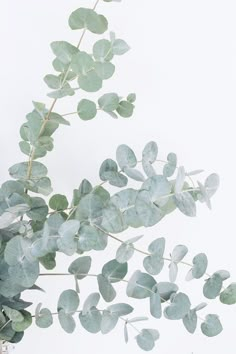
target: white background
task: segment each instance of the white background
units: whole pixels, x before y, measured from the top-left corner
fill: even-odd
[[[235,0],[204,0],[124,1],[120,3],[100,3],[97,10],[108,17],[111,30],[130,44],[132,50],[124,56],[116,59],[117,67],[115,76],[106,82],[101,93],[86,96],[97,98],[103,93],[114,91],[123,96],[136,91],[137,100],[134,118],[114,120],[102,113],[93,121],[83,122],[76,116],[70,116],[71,127],[62,127],[55,133],[55,150],[45,158],[54,187],[54,192],[70,195],[73,188],[77,187],[82,179],[86,177],[93,183],[99,183],[98,171],[101,163],[107,157],[114,157],[116,148],[121,142],[130,145],[139,156],[144,145],[152,139],[158,142],[161,158],[165,158],[168,152],[173,151],[178,154],[180,165],[184,164],[187,170],[202,168],[208,173],[218,172],[221,178],[221,188],[213,200],[213,210],[209,211],[203,204],[199,205],[197,218],[185,217],[177,211],[152,229],[128,231],[121,235],[124,239],[145,232],[145,238],[139,244],[144,250],[153,238],[164,236],[167,240],[167,254],[176,244],[183,243],[189,247],[189,254],[185,259],[190,261],[197,252],[206,252],[209,258],[209,273],[223,268],[231,270],[232,278],[236,280],[235,253],[235,146],[236,44]],[[1,47],[0,61],[1,123],[0,144],[1,152],[1,183],[8,179],[8,166],[25,159],[18,148],[19,136],[18,130],[26,115],[32,108],[31,100],[51,103],[46,97],[47,89],[42,79],[46,73],[52,73],[51,62],[53,57],[48,44],[55,40],[67,40],[77,44],[80,33],[70,31],[66,23],[70,12],[82,5],[92,7],[92,0],[64,0],[12,0],[0,2],[0,25]],[[108,336],[87,334],[79,325],[73,336],[63,333],[55,318],[55,323],[49,330],[41,330],[33,326],[26,332],[25,338],[15,349],[15,354],[38,353],[53,354],[101,353],[141,353],[133,338],[134,332],[130,329],[130,341],[128,345],[124,344],[122,323]],[[195,335],[188,334],[181,323],[164,320],[151,320],[149,324],[144,323],[144,327],[158,328],[162,335],[154,352],[162,354],[183,354],[236,353],[235,336],[236,307],[223,306],[217,301],[209,301],[209,307],[202,311],[201,316],[210,313],[219,313],[225,330],[220,336],[209,339],[203,336],[198,328]],[[71,279],[56,279],[50,278],[41,280],[37,283],[48,290],[47,294],[33,294],[36,303],[41,301],[55,311],[57,298],[62,290],[74,286]],[[182,290],[188,292],[194,305],[204,300],[201,290],[203,280],[186,283],[183,278],[188,269],[182,266],[179,279]],[[95,253],[93,271],[98,271],[103,263],[114,257],[118,245],[111,239],[106,253]],[[55,111],[62,113],[75,111],[77,102],[87,94],[79,93],[75,97],[62,100],[56,105]],[[96,279],[88,279],[81,283],[82,301],[89,292],[97,291]],[[148,315],[148,303],[144,300],[130,303],[137,305],[136,315]],[[131,271],[142,267],[142,258],[138,253],[130,265]],[[96,36],[87,33],[82,48],[89,50]],[[126,301],[124,285],[119,283],[116,287],[119,293],[117,301]],[[59,270],[66,271],[68,259],[60,257]],[[158,279],[165,279],[162,274]]]

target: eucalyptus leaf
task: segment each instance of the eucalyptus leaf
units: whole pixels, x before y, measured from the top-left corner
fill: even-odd
[[[182,245],[177,245],[172,252],[171,256],[171,260],[174,262],[179,263],[184,258],[188,251],[188,248],[186,246]]]
[[[135,167],[137,164],[137,159],[132,149],[128,146],[124,144],[123,144],[119,146],[118,147],[116,151],[116,158],[120,168],[123,170],[125,167],[131,168]]]
[[[183,193],[175,194],[173,197],[173,199],[176,205],[181,212],[186,215],[189,216],[193,217],[196,216],[196,206],[195,202],[193,198],[189,192],[181,192]]]
[[[97,14],[94,10],[80,7],[82,8],[76,9],[78,10],[73,11],[69,18],[69,25],[72,30],[82,29],[85,28],[92,32],[93,33],[100,34],[104,33],[107,29],[108,25],[106,18],[102,15]]]
[[[130,50],[130,47],[128,45],[124,40],[120,39],[115,39],[115,40],[112,45],[112,50],[113,54],[118,55],[122,55],[126,53],[126,52]]]
[[[90,120],[94,118],[96,116],[97,112],[96,104],[93,101],[85,99],[82,99],[79,103],[77,109],[78,114],[81,119],[84,120]]]
[[[53,317],[50,310],[46,308],[42,308],[37,314],[35,318],[35,322],[38,327],[43,328],[47,328],[51,326],[53,322]]]
[[[197,325],[197,317],[196,312],[195,310],[190,310],[184,317],[183,319],[183,323],[188,332],[192,334],[195,332]]]
[[[99,310],[96,309],[96,307],[92,307],[89,312],[84,313],[86,314],[80,313],[79,316],[80,322],[84,329],[91,333],[98,333],[101,329],[102,316]]]
[[[128,118],[132,116],[134,109],[134,105],[131,103],[127,101],[123,101],[125,100],[119,102],[119,105],[116,110],[119,115],[124,118]]]
[[[63,291],[60,296],[58,301],[57,308],[58,311],[63,310],[65,314],[74,314],[77,309],[79,305],[79,297],[76,291],[72,290],[73,289],[69,289],[64,291]]]
[[[119,317],[115,314],[108,312],[110,311],[104,310],[102,314],[101,328],[101,332],[102,334],[106,334],[110,332],[110,331],[114,329],[119,319]]]
[[[208,264],[207,256],[203,253],[198,253],[193,259],[193,266],[190,270],[186,277],[186,280],[190,280],[193,278],[198,279],[202,277],[205,274]]]
[[[97,306],[99,302],[100,298],[100,294],[98,293],[91,293],[86,299],[83,306],[82,314],[84,315],[90,311],[91,309],[92,308]]]
[[[12,322],[12,329],[16,332],[22,332],[26,330],[32,323],[32,318],[30,312],[29,312],[25,310],[21,310],[21,313],[23,317],[23,320],[19,322]]]
[[[155,345],[155,339],[156,341],[159,337],[159,332],[156,330],[147,329],[143,329],[140,334],[135,337],[137,343],[140,348],[146,351],[149,351],[153,349]]]
[[[67,199],[66,196],[59,194],[55,194],[50,198],[49,203],[50,208],[57,211],[59,210],[63,210],[67,209],[69,204]]]
[[[142,272],[138,270],[133,273],[133,274],[129,280],[126,290],[126,292],[127,296],[139,299],[150,297],[153,292],[153,288],[156,284],[156,282],[154,278],[150,275],[146,273],[142,273]]]
[[[178,171],[175,183],[175,193],[177,194],[181,193],[182,190],[184,185],[185,179],[185,170],[183,166],[180,166],[178,169]]]
[[[74,274],[77,279],[81,279],[85,278],[89,271],[91,267],[91,264],[92,260],[90,256],[84,256],[78,258],[71,263],[68,269],[69,273]]]
[[[74,54],[78,53],[78,49],[74,46],[67,42],[63,41],[57,41],[51,43],[51,49],[58,59],[58,60],[64,64],[70,64],[72,58]]]
[[[65,331],[66,332],[70,334],[74,332],[76,325],[74,318],[70,314],[66,313],[62,308],[58,313],[58,318],[61,326]]]
[[[117,249],[116,256],[116,260],[120,263],[125,263],[129,261],[132,257],[134,253],[134,246],[132,244],[122,243],[120,247]]]
[[[156,275],[160,273],[164,265],[164,261],[163,256],[165,248],[165,239],[163,238],[158,238],[150,243],[148,250],[150,252],[150,256],[145,257],[143,261],[143,265],[147,272],[151,274]]]
[[[177,163],[177,157],[175,153],[169,153],[167,157],[167,161],[168,161],[164,166],[163,171],[163,175],[166,177],[171,177],[174,173],[176,169]]]
[[[220,275],[215,273],[208,279],[207,279],[204,285],[203,289],[203,293],[206,298],[213,299],[217,297],[220,293],[222,287],[223,281]]]
[[[206,316],[205,320],[206,321],[201,324],[201,330],[203,334],[209,337],[212,337],[217,335],[221,333],[223,329],[223,328],[220,321],[218,316],[214,314],[210,314]]]
[[[100,78],[94,69],[89,71],[85,74],[81,75],[78,77],[78,81],[79,87],[83,90],[87,92],[95,92],[99,91],[102,87],[102,81],[101,76]]]
[[[126,275],[128,270],[128,266],[127,263],[120,263],[116,260],[114,259],[105,264],[102,269],[102,275],[106,278],[112,283],[118,282],[123,279]]]
[[[231,305],[236,303],[236,283],[231,283],[229,286],[220,293],[220,301],[224,304]]]
[[[172,320],[176,320],[183,319],[185,315],[189,312],[191,304],[189,299],[187,295],[183,293],[180,292],[180,293],[174,295],[171,300],[171,305],[166,307],[164,311],[164,314],[166,318]]]
[[[118,304],[114,304],[107,307],[107,309],[110,313],[115,314],[120,317],[120,316],[124,316],[130,314],[134,309],[133,307],[125,303],[116,303]]]
[[[151,294],[150,299],[150,312],[152,316],[158,319],[161,318],[162,314],[161,300],[160,295],[157,290],[156,292]]]
[[[116,296],[116,292],[114,288],[108,278],[109,277],[105,277],[103,274],[99,274],[97,277],[98,284],[99,288],[99,290],[103,298],[106,302],[110,302],[113,301]]]
[[[94,68],[97,74],[102,80],[106,80],[112,77],[115,71],[115,65],[110,62],[100,62],[96,61],[94,64]],[[109,113],[111,113],[110,110]]]
[[[104,61],[109,60],[111,56],[110,55],[112,52],[111,42],[110,41],[105,39],[102,39],[98,41],[93,45],[93,55],[95,59],[95,60],[103,62]]]
[[[106,112],[111,112],[115,110],[116,110],[119,105],[119,96],[115,93],[108,93],[106,94],[105,94],[99,98],[98,102],[100,109],[101,109]]]

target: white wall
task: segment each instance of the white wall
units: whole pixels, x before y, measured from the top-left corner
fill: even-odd
[[[139,154],[147,141],[157,140],[160,150],[160,155],[163,159],[171,150],[178,154],[180,164],[184,164],[188,170],[202,168],[209,172],[218,172],[221,177],[221,187],[213,201],[213,211],[209,211],[204,205],[199,205],[197,218],[187,218],[177,212],[152,229],[146,230],[142,248],[159,235],[166,237],[169,251],[179,242],[189,246],[188,260],[199,251],[206,252],[209,258],[209,273],[223,268],[231,270],[232,278],[236,280],[235,253],[235,160],[236,28],[235,15],[236,5],[234,0],[194,0],[138,1],[131,0],[120,3],[101,3],[97,9],[108,16],[111,30],[115,31],[118,37],[126,39],[133,49],[126,55],[117,59],[117,74],[104,85],[103,92],[115,91],[124,95],[133,91],[137,93],[137,103],[134,117],[130,120],[120,119],[116,121],[102,114],[95,120],[86,123],[71,115],[71,128],[63,127],[55,134],[55,150],[45,159],[53,182],[54,191],[71,195],[71,191],[85,177],[95,183],[99,182],[98,171],[101,162],[108,157],[114,157],[116,147],[123,142],[129,145]],[[92,6],[92,0],[52,0],[48,1],[12,0],[0,2],[0,23],[1,43],[0,66],[1,118],[0,147],[2,152],[1,161],[1,183],[8,178],[7,170],[9,166],[24,159],[18,148],[19,135],[18,130],[26,115],[32,108],[31,100],[50,102],[46,97],[47,89],[41,78],[47,73],[51,73],[52,55],[48,44],[55,40],[67,40],[77,44],[80,32],[71,32],[67,25],[67,19],[71,11],[80,6]],[[121,324],[105,338],[100,334],[92,336],[79,327],[73,335],[66,335],[55,321],[55,325],[48,330],[41,330],[33,326],[27,332],[24,339],[15,350],[16,354],[30,353],[61,354],[67,352],[71,354],[96,352],[101,353],[141,353],[132,338],[128,345],[124,344]],[[235,329],[236,307],[224,307],[216,299],[202,314],[213,312],[220,314],[225,330],[220,336],[209,339],[203,336],[198,328],[194,336],[187,333],[181,323],[162,320],[151,320],[149,325],[160,329],[161,337],[156,348],[156,353],[167,354],[199,354],[220,353],[235,354]],[[48,290],[47,294],[34,294],[36,303],[41,301],[55,310],[57,297],[64,288],[73,286],[71,279],[43,279],[38,283]],[[201,289],[202,280],[186,284],[183,279],[187,269],[181,266],[182,274],[179,279],[183,290],[190,294],[194,305],[203,300]],[[83,95],[81,91],[78,96],[62,100],[55,108],[62,113],[74,111],[78,101]],[[90,278],[81,284],[82,292],[96,291],[96,281]],[[138,305],[136,315],[146,315],[149,311],[147,301],[132,302]],[[106,254],[107,260],[113,257],[118,245],[111,240]],[[131,264],[132,269],[141,268],[142,258],[138,254]],[[95,253],[94,270],[101,266],[105,258]],[[82,48],[89,48],[94,36],[87,34]],[[121,283],[117,287],[120,297],[118,301],[125,301],[124,288]],[[66,270],[68,259],[60,257],[59,269]],[[141,233],[137,230],[124,234],[124,238]]]

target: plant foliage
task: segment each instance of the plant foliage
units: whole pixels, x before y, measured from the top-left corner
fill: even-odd
[[[186,280],[200,279],[203,296],[209,300],[217,298],[225,305],[236,304],[236,284],[222,285],[231,276],[226,270],[220,270],[210,274],[206,273],[208,264],[207,256],[203,253],[196,254],[190,263],[186,262],[188,247],[178,244],[167,258],[166,241],[163,237],[152,240],[145,251],[136,246],[142,235],[125,240],[119,238],[118,234],[131,228],[152,227],[177,210],[189,217],[195,217],[199,203],[205,203],[210,209],[211,199],[219,185],[219,177],[214,172],[201,182],[194,179],[201,171],[187,172],[183,166],[178,166],[176,153],[169,153],[165,162],[159,159],[158,145],[153,140],[144,146],[141,158],[137,157],[132,148],[124,144],[117,147],[115,160],[109,157],[101,163],[99,174],[101,182],[94,186],[85,178],[74,191],[72,200],[61,194],[52,194],[52,188],[46,165],[39,161],[54,148],[53,135],[60,126],[69,126],[70,122],[55,110],[56,102],[65,97],[75,95],[81,89],[75,114],[84,121],[95,119],[97,115],[105,114],[113,118],[128,118],[132,116],[135,106],[136,95],[132,93],[101,92],[95,101],[82,96],[90,92],[99,92],[102,88],[104,80],[108,80],[115,72],[114,57],[125,54],[130,46],[112,32],[107,36],[108,20],[97,11],[98,0],[94,9],[78,8],[69,16],[69,27],[74,31],[81,31],[82,36],[78,45],[64,41],[56,41],[50,44],[54,56],[53,65],[54,71],[45,76],[44,80],[49,89],[48,96],[54,100],[49,108],[42,102],[33,102],[33,107],[20,129],[21,140],[19,146],[26,159],[9,167],[10,180],[3,183],[0,192],[0,340],[16,343],[20,341],[33,319],[39,328],[47,328],[53,324],[53,318],[57,314],[61,327],[70,334],[75,330],[78,321],[89,332],[106,334],[113,330],[119,321],[124,321],[124,340],[129,341],[129,327],[137,330],[136,341],[138,346],[145,351],[153,349],[159,337],[159,330],[146,327],[138,329],[133,325],[147,320],[147,316],[129,317],[136,310],[128,303],[121,303],[116,299],[118,287],[125,286],[128,300],[148,298],[147,312],[156,319],[164,318],[182,322],[188,332],[194,333],[200,320],[197,313],[206,307],[206,303],[193,307],[190,298],[180,290],[177,284],[179,263],[187,265]],[[68,274],[75,279],[75,289],[65,289],[58,298],[56,314],[38,304],[34,314],[25,309],[33,304],[23,301],[22,296],[27,289],[41,290],[36,284],[43,268],[50,271],[56,267],[56,257],[58,253],[75,257],[68,269]],[[108,246],[110,237],[119,243],[115,259],[107,260],[101,270],[94,274],[90,273],[92,258],[88,254],[91,250],[102,251]],[[204,320],[199,326],[203,334],[210,337],[217,335],[223,330],[218,315],[207,313]],[[88,295],[84,303],[80,304],[80,291],[84,291],[82,281],[87,275],[97,278],[94,292]],[[81,42],[86,30],[103,37],[96,41],[88,53],[81,49]],[[138,252],[143,255],[143,264],[136,270],[129,269],[128,261]],[[166,263],[169,267],[169,280],[159,282],[159,275]],[[116,193],[110,194],[109,185],[117,187]],[[99,304],[101,300],[107,303],[102,310]],[[136,181],[136,189],[127,184]],[[44,198],[50,195],[49,202]]]

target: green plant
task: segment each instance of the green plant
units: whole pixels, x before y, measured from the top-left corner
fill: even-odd
[[[165,238],[159,238],[151,242],[146,252],[135,246],[141,236],[125,240],[116,235],[130,228],[152,227],[177,208],[186,215],[192,217],[196,215],[196,202],[204,202],[211,208],[211,198],[218,188],[219,180],[217,174],[212,174],[202,183],[194,181],[195,176],[202,171],[186,172],[183,166],[177,166],[177,156],[173,153],[168,154],[167,161],[158,161],[158,148],[156,142],[149,142],[144,148],[141,161],[137,159],[132,149],[124,144],[117,147],[116,160],[108,159],[103,162],[99,172],[101,183],[93,187],[88,180],[83,180],[78,188],[73,191],[73,200],[69,203],[66,196],[58,194],[51,196],[48,202],[41,197],[35,197],[33,192],[46,197],[52,193],[51,183],[47,175],[47,167],[37,160],[53,149],[53,134],[60,125],[70,125],[66,118],[54,111],[56,102],[64,97],[74,95],[78,89],[88,92],[96,92],[101,89],[103,80],[107,80],[114,74],[115,68],[112,60],[115,55],[121,55],[128,51],[129,47],[124,40],[116,38],[115,33],[110,33],[109,39],[99,39],[92,48],[92,54],[79,50],[86,31],[99,35],[104,33],[108,26],[106,18],[96,12],[97,1],[93,9],[80,8],[72,13],[69,19],[69,24],[72,30],[82,30],[81,38],[77,46],[64,41],[52,42],[51,47],[55,57],[52,65],[57,73],[46,75],[44,79],[51,91],[48,95],[54,100],[48,109],[44,103],[33,102],[33,111],[27,115],[27,120],[20,129],[21,140],[20,149],[28,157],[26,162],[17,163],[8,170],[13,180],[3,183],[0,192],[0,239],[1,243],[0,292],[0,337],[3,341],[16,342],[21,340],[25,330],[31,325],[33,317],[38,327],[47,328],[53,323],[53,316],[58,315],[61,326],[68,333],[74,332],[76,324],[74,318],[78,313],[80,324],[91,333],[101,332],[105,334],[112,330],[119,320],[123,321],[125,340],[128,341],[128,325],[137,331],[136,342],[143,350],[151,350],[159,336],[159,332],[155,329],[144,328],[140,330],[133,323],[148,319],[144,317],[126,318],[134,309],[130,304],[120,303],[109,304],[102,309],[97,308],[101,295],[104,301],[110,303],[116,298],[115,283],[119,282],[127,284],[126,292],[128,297],[139,299],[148,298],[150,303],[150,314],[158,320],[162,315],[171,320],[181,320],[186,328],[191,334],[195,331],[198,320],[197,312],[203,309],[207,304],[203,303],[193,308],[187,295],[179,291],[176,281],[179,262],[188,266],[187,280],[207,277],[203,287],[203,295],[208,299],[220,298],[221,303],[232,304],[236,303],[236,287],[234,282],[225,289],[222,283],[230,277],[229,272],[221,270],[211,274],[206,273],[208,261],[204,253],[197,254],[189,264],[183,260],[189,250],[183,245],[176,245],[169,258],[165,256]],[[75,280],[75,289],[67,289],[60,295],[55,313],[39,304],[33,314],[26,310],[31,304],[21,299],[22,293],[28,289],[38,289],[36,283],[39,276],[52,276],[59,273],[42,273],[41,268],[51,270],[55,268],[57,251],[70,256],[75,256],[66,274],[70,274]],[[76,113],[83,120],[94,119],[100,109],[114,118],[128,118],[132,116],[136,97],[133,93],[124,98],[115,93],[104,93],[100,95],[97,102],[82,98],[82,92]],[[110,237],[119,242],[116,258],[107,262],[98,274],[89,274],[92,260],[90,256],[84,254],[92,250],[103,251],[106,247]],[[217,314],[208,314],[201,324],[202,333],[210,337],[219,334],[223,329]],[[99,291],[90,294],[79,311],[80,286],[84,292],[81,280],[87,276],[96,277]],[[136,270],[127,281],[128,262],[136,251],[144,255],[143,266],[145,271]],[[156,277],[162,270],[165,261],[169,264],[169,281],[159,283]],[[109,184],[122,189],[112,196],[104,186]],[[140,182],[139,188],[126,187],[129,179]],[[142,165],[143,173],[138,167]]]

